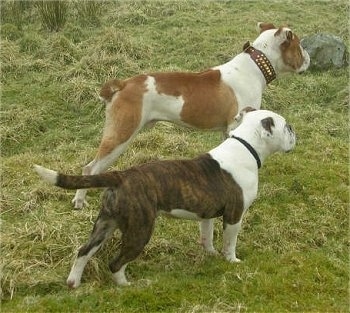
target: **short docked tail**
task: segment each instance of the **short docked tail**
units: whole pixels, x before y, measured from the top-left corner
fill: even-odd
[[[56,186],[66,189],[79,189],[96,188],[117,187],[120,185],[121,179],[119,173],[115,171],[111,172],[94,175],[65,175],[38,165],[34,165],[36,172],[46,181]]]
[[[113,79],[108,81],[102,86],[102,87],[100,91],[100,99],[106,102],[107,103],[111,101],[114,94],[124,88],[126,84],[126,82],[122,80]]]

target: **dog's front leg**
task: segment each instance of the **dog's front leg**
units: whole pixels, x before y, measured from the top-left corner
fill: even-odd
[[[206,219],[200,222],[200,243],[208,253],[213,254],[217,254],[217,252],[214,247],[213,244],[213,237],[214,223],[214,219]]]
[[[225,223],[224,227],[223,238],[223,253],[226,259],[230,262],[240,262],[241,260],[236,257],[236,248],[237,238],[239,231],[241,227],[241,220],[237,223],[232,225],[230,224]]]

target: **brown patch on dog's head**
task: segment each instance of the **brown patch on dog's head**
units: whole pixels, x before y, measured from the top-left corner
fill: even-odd
[[[299,37],[295,34],[286,26],[280,26],[273,36],[277,37],[281,37],[283,41],[280,47],[281,52],[284,63],[289,66],[294,70],[296,70],[300,68],[304,62],[304,58],[302,50],[300,43]]]

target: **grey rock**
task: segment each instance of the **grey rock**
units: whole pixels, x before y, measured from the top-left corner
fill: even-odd
[[[310,68],[320,69],[339,68],[344,67],[348,65],[348,52],[344,43],[342,39],[336,36],[329,34],[321,33],[309,36],[302,39],[301,42],[302,47],[309,53],[311,62],[310,64]]]

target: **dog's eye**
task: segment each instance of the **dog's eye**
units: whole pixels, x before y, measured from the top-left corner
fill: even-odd
[[[293,129],[291,125],[287,124],[286,124],[285,128],[286,127],[288,131],[292,133],[293,131]]]

